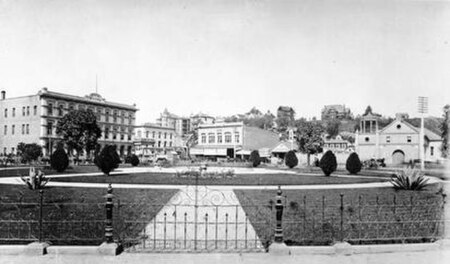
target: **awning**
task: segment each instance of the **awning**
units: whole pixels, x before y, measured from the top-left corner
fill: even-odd
[[[251,151],[249,150],[240,150],[236,152],[236,155],[250,155]]]
[[[227,154],[227,149],[219,148],[194,148],[190,149],[190,154],[193,155],[197,155],[214,156],[226,156]]]

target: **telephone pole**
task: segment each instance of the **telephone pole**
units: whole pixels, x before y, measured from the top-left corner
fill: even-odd
[[[418,111],[421,115],[421,123],[419,143],[419,154],[421,165],[421,169],[423,172],[424,168],[425,150],[424,133],[424,114],[429,112],[428,111],[428,97],[424,97],[420,96],[418,98]]]

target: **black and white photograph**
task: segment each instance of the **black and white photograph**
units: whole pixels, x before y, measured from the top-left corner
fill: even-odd
[[[205,264],[342,263],[445,263],[450,260],[450,1],[414,0],[0,0],[0,263],[64,264],[167,263]]]

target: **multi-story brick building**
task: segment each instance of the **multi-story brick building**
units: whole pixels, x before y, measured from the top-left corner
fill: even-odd
[[[341,120],[347,120],[352,118],[352,115],[351,110],[344,105],[325,105],[322,110],[321,113],[321,120],[323,121],[336,120],[336,119]]]
[[[177,137],[175,129],[171,127],[163,127],[158,124],[145,123],[145,124],[135,127],[135,135],[133,140],[134,144],[135,154],[144,157],[153,157],[159,154],[164,154],[168,151],[174,150]]]
[[[2,114],[0,121],[0,126],[3,130],[2,138],[0,136],[0,151],[5,154],[11,153],[16,154],[18,143],[22,142],[27,143],[37,143],[43,147],[44,156],[48,156],[51,151],[55,149],[57,141],[61,141],[61,137],[56,134],[56,126],[59,119],[71,110],[90,109],[97,115],[97,122],[102,131],[102,134],[98,141],[101,146],[108,144],[116,145],[120,155],[125,155],[132,152],[132,136],[135,123],[135,114],[137,110],[136,105],[129,105],[107,101],[98,94],[94,93],[83,97],[55,92],[51,91],[46,88],[42,88],[37,94],[26,96],[11,98],[6,98],[6,93],[2,91],[2,96],[0,102],[0,110]]]

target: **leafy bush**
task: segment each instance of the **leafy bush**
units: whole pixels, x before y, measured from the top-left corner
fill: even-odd
[[[290,151],[286,153],[285,160],[285,164],[290,168],[292,168],[298,165],[298,159],[294,151]]]
[[[319,163],[319,166],[322,170],[326,176],[330,176],[337,168],[337,164],[336,157],[333,152],[329,150],[323,155]]]
[[[55,151],[51,156],[50,161],[51,167],[57,171],[58,172],[64,172],[67,168],[69,164],[69,161],[68,156],[62,146],[58,146],[58,147]]]
[[[138,166],[140,162],[140,161],[137,155],[133,154],[132,154],[130,158],[130,162],[132,166]]]
[[[413,169],[407,169],[399,171],[396,173],[392,175],[391,182],[396,190],[400,189],[407,190],[420,190],[422,189],[428,185],[428,179],[424,177],[424,175],[420,170],[412,168]]]
[[[111,171],[112,171],[117,168],[118,168],[121,161],[119,156],[116,150],[116,146],[114,145],[106,145],[95,159],[95,162],[97,166],[104,174],[109,175]]]
[[[32,161],[36,161],[41,155],[42,157],[42,147],[36,143],[26,144],[22,142],[18,144],[17,149],[21,156],[21,162],[24,163],[28,163]]]
[[[354,152],[350,154],[346,162],[346,167],[347,171],[351,174],[356,174],[361,171],[362,167],[362,164],[357,153],[355,152]]]
[[[255,167],[256,167],[260,165],[261,161],[261,160],[258,150],[253,150],[250,155],[250,158],[249,158],[254,168]]]

